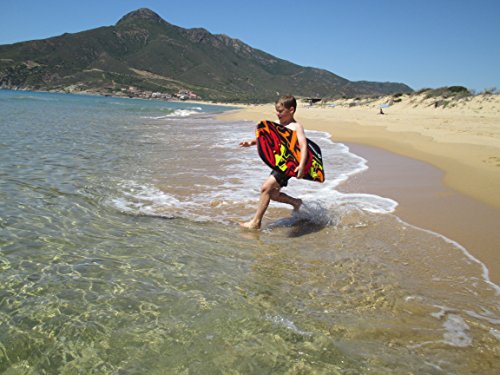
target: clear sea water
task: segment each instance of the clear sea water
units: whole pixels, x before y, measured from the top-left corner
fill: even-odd
[[[0,374],[500,374],[500,288],[488,281],[486,268],[450,239],[406,224],[393,214],[397,202],[376,195],[342,194],[335,189],[340,182],[365,169],[367,162],[319,131],[307,134],[323,148],[327,180],[325,184],[292,180],[285,192],[304,198],[305,205],[296,215],[286,206],[272,203],[261,232],[242,231],[237,224],[253,215],[258,199],[260,185],[270,171],[259,159],[255,149],[240,149],[237,142],[253,137],[255,123],[218,121],[213,114],[229,108],[204,105],[43,93],[0,91]]]

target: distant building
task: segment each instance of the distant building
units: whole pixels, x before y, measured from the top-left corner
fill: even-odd
[[[180,91],[176,94],[175,95],[178,99],[183,100],[194,100],[199,99],[198,95],[197,95],[191,91],[187,90],[178,90]]]
[[[313,98],[304,98],[304,101],[308,102],[310,106],[311,106],[315,103],[322,101],[322,98],[315,97]]]

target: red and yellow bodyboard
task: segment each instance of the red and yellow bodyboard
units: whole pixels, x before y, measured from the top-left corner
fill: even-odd
[[[295,168],[299,165],[301,154],[296,132],[282,125],[269,121],[264,120],[258,124],[256,130],[257,146],[259,155],[264,162],[274,170],[282,172],[291,177],[296,177]],[[311,140],[307,139],[308,145],[307,151],[308,155],[305,167],[306,172],[304,179],[320,182],[324,182],[325,178],[321,150],[319,146]]]

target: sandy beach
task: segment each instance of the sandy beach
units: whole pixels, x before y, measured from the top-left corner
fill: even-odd
[[[500,235],[498,231],[500,215],[500,95],[487,94],[451,100],[437,97],[427,98],[425,93],[420,95],[403,95],[373,99],[343,99],[310,106],[306,103],[300,103],[296,117],[307,129],[325,131],[331,134],[334,141],[348,144],[354,152],[368,160],[369,169],[339,188],[347,191],[379,194],[397,200],[399,204],[396,214],[411,224],[440,233],[466,247],[469,252],[488,267],[492,282],[500,284]],[[222,119],[256,121],[275,118],[273,104],[245,106],[240,110],[223,114]]]

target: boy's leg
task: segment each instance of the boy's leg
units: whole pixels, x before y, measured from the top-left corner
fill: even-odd
[[[271,190],[270,195],[271,193],[271,200],[292,205],[297,211],[302,203],[302,200],[294,198],[280,191],[281,187],[287,186],[288,181],[291,177],[287,177],[283,172],[279,172],[272,170],[271,175],[279,185],[279,188]]]
[[[262,219],[268,206],[271,199],[272,192],[275,190],[279,191],[280,187],[276,180],[273,176],[269,176],[262,185],[259,203],[257,210],[253,218],[249,221],[244,223],[240,223],[241,226],[246,228],[253,229],[259,229],[261,225]]]
[[[294,210],[298,210],[302,204],[303,203],[301,199],[295,198],[288,195],[282,192],[278,189],[279,190],[273,190],[271,193],[271,199],[275,201],[288,204],[293,206]]]
[[[274,176],[270,175],[263,184],[261,188],[261,193],[258,207],[255,216],[249,221],[245,223],[241,223],[240,225],[246,228],[253,229],[259,229],[261,225],[262,219],[266,211],[271,199],[278,202],[285,203],[289,204],[293,206],[296,211],[302,203],[302,200],[292,197],[280,192],[281,187]]]

